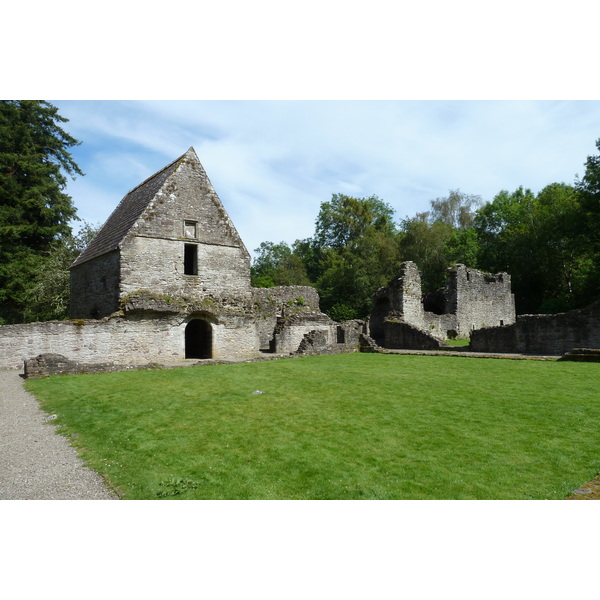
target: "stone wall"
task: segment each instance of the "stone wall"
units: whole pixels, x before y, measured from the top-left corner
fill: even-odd
[[[154,293],[172,296],[199,297],[210,294],[245,295],[249,298],[251,294],[249,257],[239,248],[222,245],[192,244],[196,248],[198,271],[197,275],[184,275],[184,249],[186,242],[182,240],[151,238],[131,236],[124,243],[121,252],[121,282],[119,292],[121,298],[139,289],[151,289]]]
[[[341,323],[332,325],[329,329],[313,330],[305,334],[298,347],[296,354],[302,356],[356,352],[360,351],[361,347],[361,337],[365,331],[365,322],[360,320],[352,320]]]
[[[508,324],[515,321],[514,297],[510,287],[510,276],[504,273],[493,275],[458,265],[449,269],[446,286],[434,294],[435,298],[428,305],[436,305],[437,312],[426,310],[423,301],[420,274],[416,265],[410,261],[402,262],[398,275],[385,287],[381,288],[374,293],[372,310],[370,318],[370,335],[382,346],[389,348],[385,333],[387,321],[402,321],[441,340],[457,337],[468,338],[472,330],[497,324]],[[394,344],[400,343],[395,339]]]
[[[297,351],[305,335],[313,331],[322,331],[329,345],[334,344],[336,339],[336,323],[323,313],[306,309],[307,310],[289,312],[284,310],[283,315],[278,318],[271,343],[270,350],[278,354],[291,354]]]
[[[384,322],[385,336],[385,348],[392,349],[432,350],[448,347],[446,344],[426,331],[403,321],[393,321],[389,320]]]
[[[72,268],[70,274],[70,316],[75,319],[95,319],[110,315],[118,310],[119,306],[119,253],[115,251],[106,254],[77,267]]]
[[[71,360],[93,363],[114,362],[124,364],[144,364],[150,362],[170,362],[185,359],[185,329],[190,320],[198,317],[211,321],[213,357],[250,357],[256,355],[258,343],[256,328],[252,317],[235,317],[221,318],[206,312],[198,312],[188,315],[154,313],[134,314],[129,317],[115,316],[99,320],[73,320],[54,322],[7,325],[0,327],[0,369],[18,369],[23,367],[24,360],[45,353],[60,354]]]
[[[508,326],[487,328],[472,332],[471,337],[471,350],[477,352],[491,352],[545,355],[561,355],[575,348],[600,348],[600,302],[596,302],[586,308],[552,315],[520,315],[514,324]]]
[[[307,310],[319,313],[319,295],[315,288],[308,286],[280,286],[269,288],[252,288],[254,310],[259,338],[259,348],[265,351],[272,349],[273,338],[278,319],[282,318],[285,310],[290,316],[295,312]]]
[[[514,296],[511,291],[511,277],[506,273],[490,274],[473,269],[469,269],[464,265],[457,265],[449,269],[445,293],[446,299],[446,307],[445,312],[456,315],[456,328],[457,336],[461,338],[468,338],[472,331],[486,327],[490,327],[513,324],[516,318]]]
[[[425,317],[422,301],[421,282],[420,274],[416,264],[410,261],[406,261],[401,264],[398,274],[388,285],[377,290],[373,297],[373,304],[370,316],[370,334],[378,344],[384,344],[384,322],[392,313],[395,319],[402,319],[419,327],[424,327]]]

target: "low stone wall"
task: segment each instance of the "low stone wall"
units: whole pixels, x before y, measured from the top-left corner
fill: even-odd
[[[304,335],[295,354],[305,356],[309,355],[336,354],[361,351],[361,335],[363,335],[366,329],[365,322],[360,320],[351,320],[339,324],[335,324],[327,329],[318,329],[312,330]]]
[[[600,362],[600,349],[592,349],[576,348],[569,352],[568,352],[558,359],[560,361],[589,362]]]
[[[151,362],[167,362],[180,360],[185,357],[185,327],[189,319],[178,315],[162,315],[154,313],[150,319],[140,315],[130,318],[115,316],[99,320],[74,320],[0,326],[0,369],[19,369],[23,367],[24,360],[42,354],[60,354],[71,360],[87,363],[113,362],[123,364],[143,364]],[[253,319],[233,318],[226,320],[214,318],[212,326],[213,358],[255,356],[258,351],[257,333]]]
[[[279,286],[270,288],[252,288],[255,318],[258,330],[260,349],[266,350],[272,347],[274,333],[277,325],[277,319],[283,317],[284,311],[288,312],[308,310],[316,312],[320,311],[319,304],[320,300],[318,293],[315,288],[308,286]]]
[[[516,323],[506,326],[481,329],[471,332],[471,352],[492,352],[543,355],[562,355],[576,348],[600,348],[600,302],[596,302],[586,308],[552,315],[522,315],[517,317]]]
[[[112,363],[82,363],[68,359],[60,354],[41,354],[36,357],[28,359],[24,361],[24,378],[38,378],[52,375],[101,373],[116,372],[126,370],[137,370],[154,368],[158,365],[151,363],[144,365],[129,365],[125,366]]]
[[[388,320],[384,322],[385,340],[384,348],[395,349],[432,350],[449,347],[445,343],[423,330],[407,323],[402,321],[392,321]]]
[[[295,313],[289,316],[284,310],[284,315],[278,319],[277,323],[271,344],[271,348],[275,353],[279,354],[296,353],[305,335],[313,331],[322,331],[329,345],[335,343],[336,337],[336,323],[323,313],[307,310],[306,311]]]
[[[424,313],[424,329],[429,332],[434,336],[442,340],[447,340],[448,338],[449,332],[454,332],[455,336],[458,328],[456,315],[450,314],[444,314],[440,315],[426,311]]]

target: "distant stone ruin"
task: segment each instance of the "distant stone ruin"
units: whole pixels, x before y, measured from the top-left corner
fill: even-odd
[[[407,261],[401,264],[398,274],[387,286],[379,289],[374,295],[370,323],[370,334],[380,346],[387,348],[432,349],[446,346],[445,340],[459,338],[468,339],[473,331],[486,327],[514,324],[516,318],[514,296],[511,291],[511,278],[507,273],[489,274],[459,264],[449,268],[446,285],[433,295],[423,298],[419,271],[414,262]]]

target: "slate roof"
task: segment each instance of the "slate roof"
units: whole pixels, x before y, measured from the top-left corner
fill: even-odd
[[[174,172],[182,159],[191,152],[196,154],[191,147],[187,152],[128,192],[121,201],[96,235],[71,266],[72,268],[117,249],[127,233],[141,215],[150,202],[160,190],[169,176]]]

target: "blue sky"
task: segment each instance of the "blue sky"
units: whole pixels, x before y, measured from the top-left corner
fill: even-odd
[[[490,202],[501,189],[514,190],[521,185],[537,192],[551,182],[573,183],[577,174],[582,175],[586,156],[596,153],[595,140],[600,137],[600,101],[108,101],[52,101],[69,121],[64,128],[83,143],[72,151],[74,158],[86,175],[69,182],[68,188],[81,218],[91,223],[104,222],[126,192],[193,146],[248,249],[252,252],[263,241],[288,242],[312,236],[320,204],[338,192],[360,197],[376,195],[394,207],[398,220],[428,209],[429,202],[456,188]]]

